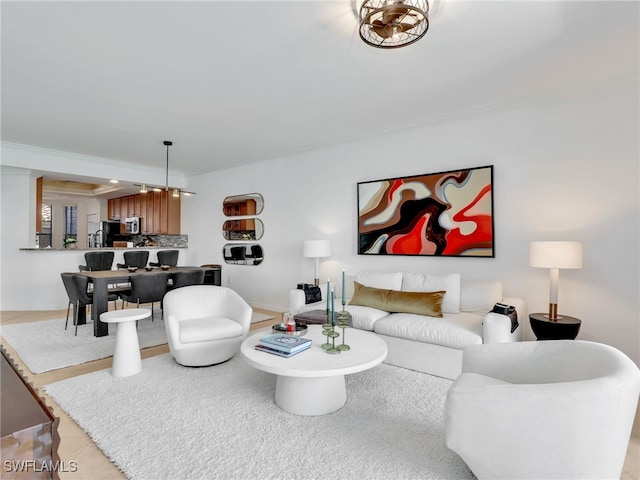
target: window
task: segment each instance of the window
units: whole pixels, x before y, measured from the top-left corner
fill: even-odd
[[[38,244],[39,248],[46,248],[52,246],[51,240],[52,240],[51,234],[52,234],[52,205],[41,204],[42,220],[40,231],[37,234],[38,240]]]
[[[64,225],[64,239],[72,238],[76,240],[78,239],[77,230],[77,206],[74,205],[70,206],[65,206],[64,209],[65,220]]]

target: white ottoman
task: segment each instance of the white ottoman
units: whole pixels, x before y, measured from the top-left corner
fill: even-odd
[[[107,312],[100,314],[100,321],[107,323],[117,323],[116,342],[112,366],[112,375],[118,377],[123,377],[133,375],[138,373],[142,370],[140,350],[135,321],[151,317],[151,310],[138,308],[136,309],[124,309]]]

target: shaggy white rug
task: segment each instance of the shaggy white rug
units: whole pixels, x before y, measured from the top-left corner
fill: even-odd
[[[183,479],[386,479],[465,479],[474,477],[462,460],[445,446],[442,413],[445,396],[451,381],[383,364],[363,373],[347,376],[348,403],[340,410],[325,416],[307,417],[288,414],[274,404],[275,376],[251,368],[238,354],[227,363],[205,368],[180,367],[168,354],[143,360],[143,372],[130,377],[115,378],[106,370],[69,379],[43,387],[130,479],[134,480]]]
[[[93,323],[88,318],[87,325],[78,325],[78,334],[74,337],[74,328],[72,318],[69,319],[68,329],[64,330],[65,318],[1,326],[0,335],[13,347],[32,373],[36,374],[112,356],[115,348],[116,325],[109,325],[109,336],[95,337],[93,333]],[[160,318],[160,312],[155,312],[153,323],[150,319],[138,322],[138,336],[141,349],[167,343],[164,323]]]

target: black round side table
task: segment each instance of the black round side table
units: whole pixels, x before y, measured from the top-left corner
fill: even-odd
[[[549,340],[568,339],[572,340],[576,338],[579,332],[581,324],[581,320],[574,317],[563,315],[560,318],[552,320],[547,317],[542,313],[534,313],[529,316],[532,329],[538,340]]]

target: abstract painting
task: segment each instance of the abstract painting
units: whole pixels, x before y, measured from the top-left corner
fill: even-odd
[[[358,254],[373,255],[402,255],[494,257],[493,192],[493,165],[473,168],[358,183]]]

